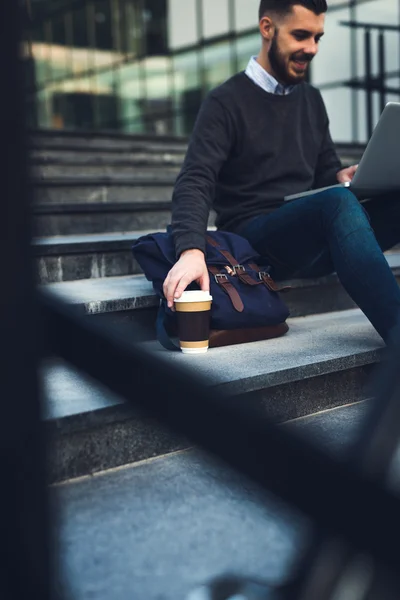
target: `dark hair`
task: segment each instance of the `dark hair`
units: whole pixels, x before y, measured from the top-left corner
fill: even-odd
[[[326,12],[328,8],[326,0],[261,0],[259,10],[259,21],[269,12],[274,12],[281,16],[287,15],[291,10],[294,5],[301,5],[318,15]]]

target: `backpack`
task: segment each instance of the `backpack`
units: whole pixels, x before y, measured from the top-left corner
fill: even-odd
[[[279,288],[269,274],[269,268],[245,238],[233,233],[221,231],[208,231],[206,238],[206,263],[210,277],[210,293],[213,298],[211,314],[210,348],[214,347],[262,340],[280,336],[289,330],[286,320],[289,315],[289,310],[277,292],[286,291],[291,288]],[[148,280],[152,282],[154,291],[161,300],[156,324],[158,341],[166,348],[172,350],[179,349],[169,337],[176,335],[176,313],[168,308],[163,292],[163,284],[170,270],[176,262],[176,255],[172,236],[169,232],[149,234],[141,237],[133,245],[132,252]],[[200,289],[197,284],[193,283],[186,289]]]

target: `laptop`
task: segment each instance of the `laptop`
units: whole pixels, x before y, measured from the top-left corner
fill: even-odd
[[[352,181],[285,196],[284,200],[289,201],[315,194],[325,190],[340,187],[347,187],[361,200],[369,198],[379,194],[400,191],[400,103],[389,102],[385,107],[368,143]]]

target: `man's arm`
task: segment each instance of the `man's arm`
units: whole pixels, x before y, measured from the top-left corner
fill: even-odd
[[[163,290],[169,306],[172,309],[174,298],[179,298],[189,284],[196,280],[202,290],[209,291],[209,276],[205,261],[206,233],[209,213],[214,198],[217,180],[221,168],[228,157],[233,141],[234,131],[229,117],[221,103],[211,95],[206,99],[201,108],[195,125],[182,169],[175,184],[172,202],[172,234],[174,239],[177,262],[169,273],[164,283]]]
[[[215,194],[217,180],[221,168],[228,156],[232,146],[234,134],[231,120],[225,109],[218,99],[211,94],[204,102],[201,108],[193,130],[184,163],[175,184],[172,202],[172,232],[174,240],[177,259],[186,249],[197,248],[205,252],[205,236],[209,214]]]

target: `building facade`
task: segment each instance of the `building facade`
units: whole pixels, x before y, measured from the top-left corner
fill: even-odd
[[[30,123],[35,127],[79,129],[106,129],[126,132],[189,135],[202,100],[209,90],[245,67],[250,56],[259,52],[258,11],[259,0],[31,0],[26,50],[27,63],[31,65],[28,91]],[[321,90],[328,110],[333,138],[341,142],[365,142],[377,120],[385,102],[400,100],[400,0],[330,0],[326,21],[326,33],[321,43],[320,52],[311,65],[310,81]]]

